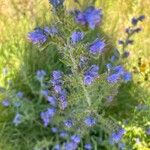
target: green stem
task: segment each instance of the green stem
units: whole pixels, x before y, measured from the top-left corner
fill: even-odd
[[[83,80],[80,76],[78,79],[80,85],[81,85],[84,92],[84,94],[86,98],[88,105],[91,106],[91,101],[88,91],[87,91],[85,86],[83,82]],[[69,51],[70,58],[72,62],[73,66],[72,72],[73,72],[76,77],[80,74],[78,73],[77,69],[77,65],[72,53],[72,48],[70,48]]]

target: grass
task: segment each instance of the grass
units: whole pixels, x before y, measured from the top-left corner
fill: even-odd
[[[128,61],[125,65],[131,71],[133,71],[133,67],[136,67],[139,71],[139,73],[135,73],[133,82],[129,85],[120,87],[120,93],[116,99],[116,102],[119,102],[119,106],[114,103],[113,109],[108,110],[113,113],[115,118],[121,121],[125,121],[119,118],[123,117],[125,119],[132,119],[131,123],[127,125],[127,128],[131,130],[133,127],[135,130],[134,135],[129,139],[134,142],[135,138],[139,136],[144,136],[144,132],[140,135],[136,133],[138,126],[141,130],[141,128],[147,126],[149,120],[148,115],[149,111],[144,111],[136,112],[136,114],[139,118],[135,117],[135,106],[139,104],[145,104],[150,105],[150,80],[144,80],[146,74],[150,74],[150,53],[149,49],[150,41],[150,16],[149,18],[150,11],[149,7],[150,1],[148,0],[97,0],[96,6],[102,8],[104,13],[103,29],[106,34],[117,43],[117,40],[124,38],[124,29],[128,26],[130,21],[133,16],[143,15],[147,16],[145,20],[141,25],[143,31],[139,34],[134,37],[135,41],[134,45],[129,48],[131,54]],[[49,24],[50,18],[49,8],[48,1],[44,0],[44,1],[10,0],[11,1],[2,0],[1,4],[2,3],[0,11],[0,27],[1,25],[0,31],[2,36],[0,38],[1,43],[0,46],[0,86],[6,86],[2,72],[4,67],[8,68],[9,72],[8,75],[8,79],[13,79],[17,83],[18,83],[23,74],[18,75],[22,66],[22,62],[26,62],[25,72],[33,74],[37,69],[42,68],[50,71],[57,66],[50,67],[52,66],[46,66],[42,63],[38,62],[45,60],[46,64],[54,64],[56,55],[50,51],[44,56],[40,56],[40,52],[36,52],[37,48],[30,45],[26,38],[27,33],[32,30],[36,26],[42,26],[45,24]],[[139,150],[149,149],[148,146],[149,141],[144,137],[146,139],[142,139],[141,145],[136,145],[135,148]],[[0,149],[4,149],[7,144],[7,149],[9,150],[13,147],[7,143],[6,144],[4,138],[0,143]],[[71,0],[68,0],[66,4],[69,9],[73,9],[75,5],[73,4]],[[16,84],[17,88],[24,87],[24,79],[21,84]],[[140,67],[138,64],[139,57],[143,58],[142,59],[142,64]],[[1,107],[0,112],[4,112],[4,116],[7,116]],[[28,147],[31,144],[27,142],[23,144],[25,145],[28,143]],[[62,65],[59,62],[57,65],[58,66]],[[30,84],[25,85],[30,88]],[[0,122],[4,119],[1,117]],[[84,4],[86,0],[82,0]],[[143,70],[142,65],[145,65]],[[27,73],[27,77],[30,78],[30,77]],[[120,114],[117,113],[119,109]],[[42,141],[46,143],[48,141]],[[32,139],[35,143],[34,139]]]

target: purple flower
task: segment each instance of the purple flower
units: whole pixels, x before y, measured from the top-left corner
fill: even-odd
[[[92,29],[93,29],[97,26],[98,26],[101,21],[102,15],[102,11],[99,9],[97,9],[91,6],[92,7],[88,7],[85,11],[81,12],[80,11],[76,11],[75,18],[76,22],[81,24],[84,25],[88,24],[88,26]]]
[[[109,72],[112,67],[112,65],[110,64],[106,64],[106,68],[107,68]]]
[[[87,117],[84,121],[85,124],[90,127],[96,124],[96,120],[92,117],[91,116]]]
[[[73,121],[71,120],[66,120],[65,122],[64,120],[64,124],[67,128],[71,128],[73,125]]]
[[[84,38],[84,33],[79,31],[76,31],[72,33],[71,38],[71,42],[74,44],[78,43],[80,41]]]
[[[125,150],[126,148],[125,143],[119,143],[118,146],[119,150]]]
[[[132,79],[132,74],[129,72],[125,72],[123,76],[124,81],[128,82],[129,81]]]
[[[139,21],[143,21],[145,18],[145,16],[143,15],[139,16],[138,19]]]
[[[93,83],[94,79],[98,77],[99,75],[98,76],[99,66],[95,65],[93,65],[85,72],[84,77],[84,83],[85,85],[89,85]]]
[[[54,89],[56,93],[61,93],[62,89],[61,85],[56,85],[55,84]]]
[[[92,149],[92,145],[88,143],[84,145],[85,150],[91,150]]]
[[[45,27],[44,30],[47,35],[53,36],[57,34],[58,32],[57,28],[53,26],[51,27]]]
[[[104,42],[104,41],[97,39],[91,44],[90,44],[89,48],[89,52],[95,55],[97,54],[101,54],[103,52],[106,45]]]
[[[9,100],[4,100],[3,99],[2,104],[4,107],[8,107],[10,104]]]
[[[13,121],[13,123],[16,125],[14,126],[18,126],[21,122],[22,120],[22,116],[18,113],[17,113],[14,118]]]
[[[119,39],[118,44],[123,45],[124,43],[121,39],[120,41]]]
[[[52,4],[53,7],[56,8],[62,5],[63,5],[64,1],[65,0],[49,0],[50,4]]]
[[[58,144],[57,143],[54,147],[54,150],[61,150],[61,146]]]
[[[73,135],[72,137],[71,135],[71,140],[75,143],[77,144],[80,143],[81,138],[80,137],[79,135]]]
[[[120,64],[119,66],[115,66],[113,69],[114,73],[119,75],[123,75],[124,73],[124,69]]]
[[[76,150],[77,148],[77,143],[73,142],[67,142],[69,143],[65,143],[65,144],[64,147],[65,145],[65,150]]]
[[[58,80],[62,78],[62,72],[57,70],[55,71],[53,71],[52,75],[54,80]]]
[[[47,127],[50,122],[52,118],[55,114],[56,110],[53,108],[48,108],[47,111],[43,112],[42,111],[40,115],[41,117],[41,118],[43,121],[45,127]]]
[[[45,75],[46,75],[46,72],[43,70],[39,70],[36,72],[36,76],[37,80],[42,81],[43,80]]]
[[[107,81],[112,84],[117,83],[120,79],[120,75],[118,74],[113,74],[107,77]]]
[[[42,90],[41,93],[43,96],[47,97],[49,93],[49,90]]]
[[[125,58],[126,58],[131,54],[127,51],[124,52],[122,57]]]
[[[62,95],[59,99],[60,99],[60,109],[65,110],[66,107],[67,109],[67,105],[68,105],[66,97]]]
[[[55,127],[52,127],[51,130],[53,133],[57,133],[58,131],[59,130]]]
[[[64,138],[68,137],[68,133],[64,131],[63,130],[60,134],[60,137]]]
[[[45,43],[47,39],[47,35],[45,33],[44,35],[44,30],[40,28],[36,28],[36,29],[33,30],[35,31],[29,32],[28,37],[29,40],[34,44],[41,44]]]
[[[23,92],[19,91],[16,95],[18,98],[22,98],[23,96]]]
[[[77,11],[75,13],[75,18],[76,22],[82,25],[85,25],[87,23],[83,12]]]
[[[84,78],[84,84],[87,85],[91,85],[93,83],[94,79],[94,78],[88,75],[87,74]]]
[[[111,62],[113,62],[118,58],[114,55],[112,55],[110,59]]]
[[[92,7],[88,7],[84,12],[85,17],[86,21],[91,29],[94,29],[98,24],[99,26],[99,24],[101,21],[102,15],[102,11],[99,9],[95,9],[95,8],[91,6]]]
[[[47,96],[47,100],[52,106],[56,106],[56,98],[52,96]]]
[[[113,144],[118,143],[121,139],[124,134],[125,134],[125,130],[122,128],[117,131],[119,132],[114,133],[113,132],[110,138],[110,143]]]
[[[134,17],[133,17],[131,21],[134,26],[137,25],[138,21],[138,19]]]
[[[21,102],[20,101],[16,101],[14,104],[15,107],[20,107],[21,106]]]

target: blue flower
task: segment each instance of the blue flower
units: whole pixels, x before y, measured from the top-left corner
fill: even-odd
[[[67,128],[71,128],[73,125],[73,121],[71,120],[66,120],[65,122],[64,120],[64,124]]]
[[[50,122],[52,118],[55,114],[56,110],[53,108],[48,108],[47,111],[43,112],[42,111],[40,115],[41,117],[41,118],[43,121],[45,127],[47,127]]]
[[[64,90],[59,94],[61,94],[59,98],[60,102],[60,107],[63,111],[67,106],[68,104],[67,101],[67,95],[65,90]]]
[[[92,149],[92,145],[88,143],[84,145],[85,150],[91,150]]]
[[[13,123],[16,125],[14,126],[18,126],[22,121],[22,116],[18,113],[16,113],[15,118],[14,116]]]
[[[124,69],[120,64],[119,66],[115,66],[113,69],[114,73],[119,75],[123,75],[124,73]]]
[[[81,137],[78,135],[73,135],[72,137],[71,135],[71,139],[74,143],[78,143],[76,144],[80,143]]]
[[[137,25],[138,21],[138,19],[134,17],[133,17],[131,21],[131,22],[134,26]]]
[[[99,25],[99,24],[101,21],[102,15],[102,11],[99,9],[95,9],[95,8],[91,6],[92,7],[88,7],[84,12],[85,18],[90,28],[93,29],[98,25]]]
[[[36,76],[37,80],[42,81],[44,78],[46,74],[47,73],[43,70],[39,70],[36,72]]]
[[[110,138],[110,144],[114,144],[119,142],[124,134],[125,134],[125,130],[122,128],[121,128],[117,131],[119,132],[113,133],[112,134]]]
[[[104,41],[97,39],[91,44],[90,44],[89,48],[89,52],[95,55],[97,54],[101,54],[105,49],[104,49],[106,45],[104,42]]]
[[[52,106],[56,106],[56,98],[52,96],[47,96],[47,100]]]
[[[93,65],[85,72],[84,77],[84,83],[85,85],[89,85],[93,83],[94,79],[98,77],[99,76],[98,72],[99,70],[99,66],[95,65]]]
[[[107,81],[112,84],[115,83],[117,83],[120,79],[120,75],[118,74],[113,74],[107,77]]]
[[[54,89],[56,93],[61,93],[62,90],[62,86],[60,85],[56,85],[55,84]]]
[[[57,34],[58,32],[57,28],[53,26],[51,27],[46,27],[44,28],[44,32],[48,35],[53,36]]]
[[[60,137],[64,138],[68,137],[68,133],[64,131],[63,130],[60,134]]]
[[[91,6],[92,7],[88,7],[85,11],[81,12],[80,11],[76,11],[75,16],[75,18],[76,22],[81,24],[84,25],[88,24],[88,26],[92,29],[93,29],[101,22],[102,16],[102,11],[99,9],[97,9]]]
[[[47,39],[47,35],[45,34],[43,29],[39,28],[38,28],[34,29],[34,31],[30,32],[29,31],[28,38],[33,44],[41,44],[45,43]]]
[[[79,11],[75,11],[75,18],[76,22],[82,25],[86,25],[87,22],[85,17],[84,13]]]
[[[57,133],[58,131],[59,130],[55,127],[52,127],[51,130],[53,133]]]
[[[16,95],[18,98],[22,98],[23,96],[23,92],[19,91]]]
[[[122,57],[125,58],[126,58],[131,54],[127,51],[124,52]]]
[[[84,121],[85,124],[90,127],[96,124],[96,121],[93,117],[90,116],[86,117],[86,119]]]
[[[20,107],[21,106],[21,102],[20,101],[16,101],[15,103],[14,101],[14,106],[16,107]]]
[[[49,93],[49,90],[42,90],[41,93],[43,96],[47,97]]]
[[[54,80],[58,80],[62,78],[62,72],[57,70],[55,71],[53,71],[52,75]]]
[[[125,72],[123,76],[123,80],[127,82],[131,80],[132,78],[132,74],[129,72]]]
[[[126,148],[125,143],[119,143],[118,146],[119,150],[125,150]]]
[[[54,150],[61,150],[61,146],[58,144],[57,143],[54,147]]]
[[[145,18],[145,16],[143,15],[139,16],[138,19],[139,21],[143,21]]]
[[[71,42],[74,44],[78,43],[80,41],[84,38],[84,33],[79,31],[76,31],[72,33],[71,38]]]
[[[3,100],[2,103],[3,106],[8,107],[10,104],[9,100]]]
[[[64,1],[65,0],[49,0],[50,4],[52,4],[54,8],[56,8],[62,5],[63,5]]]
[[[76,150],[77,148],[77,143],[73,142],[69,142],[64,144],[65,148],[65,150]]]
[[[93,83],[94,79],[94,78],[88,75],[85,75],[84,80],[84,84],[87,85],[91,85]]]

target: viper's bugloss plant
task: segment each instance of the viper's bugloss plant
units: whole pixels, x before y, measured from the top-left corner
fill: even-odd
[[[129,27],[126,31],[127,37],[125,41],[121,40],[119,42],[122,46],[121,54],[115,47],[110,45],[109,40],[102,32],[101,25],[102,25],[103,15],[102,10],[91,6],[82,11],[80,10],[76,10],[72,12],[65,11],[64,0],[50,0],[49,2],[53,7],[52,14],[53,16],[51,25],[44,27],[37,27],[27,35],[27,39],[41,50],[41,55],[45,54],[45,49],[54,47],[54,51],[59,54],[57,60],[63,63],[63,69],[55,68],[55,70],[48,72],[42,68],[36,71],[32,78],[37,87],[36,89],[32,88],[32,84],[30,84],[30,90],[21,92],[15,90],[9,91],[9,94],[4,94],[6,99],[2,101],[2,105],[13,112],[12,118],[8,122],[14,130],[13,134],[17,132],[17,138],[22,137],[20,132],[22,128],[27,128],[28,132],[24,134],[28,137],[28,133],[36,132],[36,136],[32,140],[37,143],[40,141],[46,141],[39,146],[36,144],[31,146],[34,150],[48,148],[58,150],[74,150],[80,148],[89,150],[93,148],[91,143],[95,140],[102,139],[101,143],[97,144],[99,148],[110,147],[120,147],[120,149],[125,146],[122,142],[123,137],[126,132],[120,124],[110,116],[105,114],[107,110],[107,104],[110,103],[110,107],[115,96],[117,95],[119,86],[132,80],[132,76],[130,72],[127,71],[123,65],[122,60],[128,56],[130,52],[126,52],[126,48],[129,44],[133,44],[132,35],[139,32],[141,29],[136,27],[137,23],[143,20],[144,16],[132,19],[132,23],[133,27]]]

